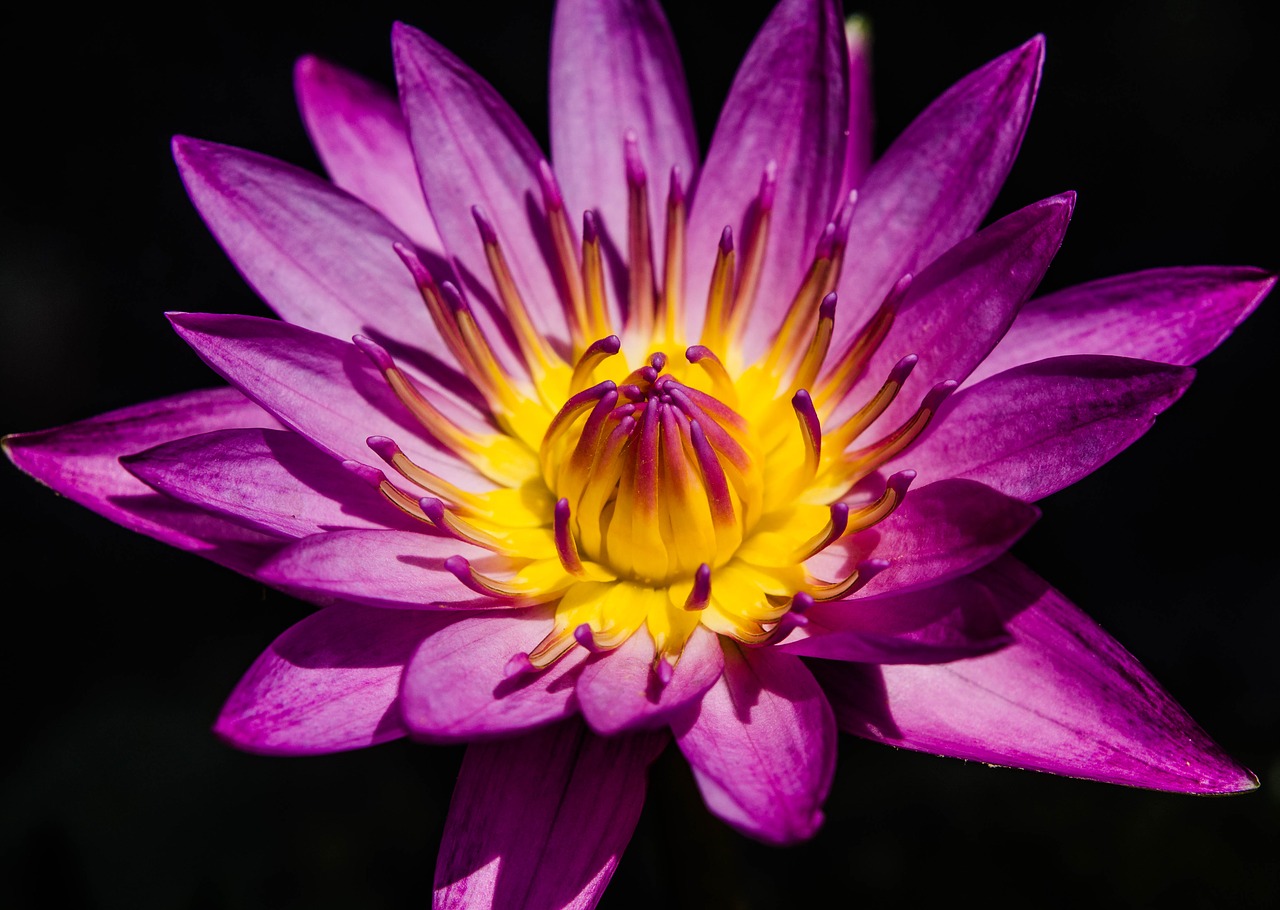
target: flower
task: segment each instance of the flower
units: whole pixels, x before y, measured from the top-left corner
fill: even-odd
[[[832,774],[836,727],[912,748],[1129,784],[1195,792],[1230,792],[1255,785],[1115,643],[1006,551],[1038,515],[1030,503],[1077,480],[1132,442],[1190,383],[1189,369],[1262,299],[1274,279],[1245,268],[1165,270],[1108,280],[1027,303],[1059,246],[1074,198],[1053,196],[977,230],[1019,146],[1038,79],[1042,46],[1037,38],[972,74],[937,101],[868,169],[853,81],[863,78],[834,4],[787,0],[775,11],[748,56],[701,168],[673,44],[653,4],[562,2],[556,14],[551,169],[525,130],[480,78],[424,35],[400,25],[395,35],[402,108],[357,77],[312,58],[298,65],[298,89],[311,134],[336,186],[252,153],[180,138],[174,152],[194,202],[234,261],[284,321],[171,313],[174,328],[232,387],[158,402],[5,443],[18,467],[120,522],[214,559],[323,607],[276,642],[238,686],[217,724],[221,736],[251,751],[301,753],[359,747],[402,735],[469,746],[436,879],[442,903],[527,892],[533,905],[598,896],[636,823],[647,765],[673,734],[713,812],[747,834],[783,844],[814,833]],[[533,856],[550,850],[563,874],[539,877]]]

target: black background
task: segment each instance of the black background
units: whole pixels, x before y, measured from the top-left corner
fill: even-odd
[[[969,897],[993,906],[1145,906],[1266,907],[1280,905],[1280,685],[1274,428],[1278,301],[1269,302],[1204,362],[1193,388],[1141,441],[1086,481],[1043,502],[1044,517],[1016,550],[1132,650],[1225,748],[1262,777],[1260,791],[1224,799],[1159,794],[906,753],[844,737],[825,827],[811,843],[782,850],[749,842],[706,814],[675,750],[658,761],[639,828],[601,907],[774,908],[912,904]],[[240,576],[111,525],[5,466],[1,470],[6,542],[2,658],[6,743],[0,754],[0,904],[11,907],[426,907],[436,850],[461,750],[395,743],[356,753],[308,759],[271,759],[235,753],[208,732],[222,701],[260,650],[307,609]],[[425,29],[491,80],[545,144],[549,3],[363,3],[349,9],[195,6],[153,18],[105,4],[74,14],[50,2],[7,13],[0,35],[5,131],[0,214],[0,433],[43,428],[162,395],[217,383],[162,319],[165,309],[268,314],[227,261],[187,201],[167,149],[175,132],[242,146],[318,169],[293,105],[291,64],[310,51],[392,85],[389,27],[396,18]],[[1026,142],[994,215],[1071,188],[1080,193],[1073,224],[1044,289],[1158,265],[1243,264],[1278,269],[1275,21],[1260,2],[1181,1],[1169,3],[870,3],[879,149],[954,79],[1041,31],[1048,37],[1044,82]],[[704,147],[736,65],[771,4],[716,1],[667,5],[689,80]]]

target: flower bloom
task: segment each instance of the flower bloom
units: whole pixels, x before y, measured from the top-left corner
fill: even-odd
[[[1050,196],[979,229],[1021,144],[1040,75],[1044,43],[1037,37],[961,79],[871,162],[864,39],[829,0],[783,0],[765,24],[737,74],[705,158],[699,157],[679,56],[654,0],[560,0],[552,44],[550,160],[490,86],[445,49],[407,25],[393,30],[399,101],[360,77],[311,57],[298,62],[295,85],[307,127],[332,181],[244,150],[178,137],[173,151],[189,193],[214,235],[280,320],[172,312],[173,327],[229,386],[147,403],[53,430],[7,437],[6,453],[24,471],[115,521],[214,560],[321,607],[270,646],[232,694],[215,727],[228,742],[259,753],[302,754],[358,748],[406,735],[428,742],[469,742],[435,876],[437,905],[591,906],[603,891],[640,814],[648,764],[674,739],[712,812],[747,835],[783,845],[814,834],[833,774],[837,729],[908,748],[1122,784],[1195,793],[1229,793],[1257,786],[1117,643],[1007,551],[1039,515],[1031,503],[1076,481],[1132,443],[1191,383],[1191,368],[1263,299],[1275,278],[1252,268],[1174,268],[1121,276],[1032,299],[1068,226],[1074,195]]]

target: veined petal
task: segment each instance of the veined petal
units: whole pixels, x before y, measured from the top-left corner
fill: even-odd
[[[595,732],[606,736],[620,731],[652,728],[663,724],[678,710],[699,697],[717,680],[723,670],[723,656],[717,636],[701,625],[695,629],[684,649],[668,683],[662,685],[653,669],[654,647],[651,637],[643,627],[617,649],[597,656],[584,667],[576,688],[584,718]]]
[[[910,491],[899,508],[874,528],[853,534],[835,544],[807,565],[832,577],[840,577],[869,556],[889,561],[889,567],[874,577],[859,595],[902,593],[970,573],[1006,552],[1040,515],[1037,508],[970,480],[941,480]],[[841,565],[830,565],[839,558]]]
[[[1018,365],[1062,354],[1109,354],[1189,366],[1215,349],[1258,305],[1276,283],[1276,276],[1254,268],[1202,266],[1151,270],[1094,281],[1031,300],[1022,309],[1008,333],[968,380],[970,384]]]
[[[933,102],[891,145],[871,169],[862,184],[850,229],[849,250],[839,284],[843,316],[837,325],[832,344],[839,350],[904,273],[916,273],[976,228],[989,210],[1009,171],[1024,136],[1042,70],[1044,39],[1038,36],[965,77]]]
[[[382,214],[415,242],[419,248],[441,255],[443,248],[439,233],[425,203],[399,103],[395,96],[383,87],[331,63],[310,55],[300,58],[294,68],[295,95],[309,135],[322,163],[336,186],[348,191]]]
[[[376,211],[312,173],[256,153],[179,136],[173,140],[173,152],[188,193],[208,226],[246,280],[281,318],[296,325],[345,340],[362,332],[392,347],[393,353],[421,372],[438,363],[457,369],[427,312],[414,281],[392,246],[396,243],[412,246],[412,241]]]
[[[1074,205],[1074,194],[1068,193],[1037,202],[1007,216],[961,242],[934,261],[911,282],[886,341],[874,355],[862,381],[854,386],[844,411],[869,397],[903,356],[916,353],[920,358],[909,382],[917,388],[927,389],[939,381],[964,379],[997,344],[1042,279],[1062,242]],[[912,396],[902,395],[886,411],[879,426],[894,426],[906,419],[918,407]]]
[[[815,680],[799,658],[766,648],[750,649],[725,642],[724,673],[701,700],[696,710],[672,724],[678,745],[689,762],[709,810],[747,835],[780,845],[812,837],[823,821],[821,808],[834,774],[836,735],[833,713]]]
[[[402,669],[422,639],[454,619],[440,614],[383,611],[345,605],[325,608],[300,621],[275,640],[248,670],[224,706],[213,730],[236,747],[258,753],[285,755],[321,754],[373,745],[406,735],[396,702]]]
[[[603,738],[591,734],[579,720],[572,720],[516,738],[468,746],[454,791],[435,874],[434,910],[465,910],[486,907],[534,910],[588,910],[598,903],[632,834],[643,805],[648,767],[669,740],[665,731]]]
[[[531,213],[540,197],[537,166],[544,156],[524,124],[490,85],[454,55],[420,31],[398,22],[392,33],[400,98],[427,203],[467,290],[494,298],[488,264],[471,209],[479,204],[502,232],[500,238],[528,312],[543,333],[561,342],[568,339],[568,330],[561,301],[568,298],[557,288],[547,265],[552,240],[543,216]]]
[[[1053,358],[1010,369],[963,390],[944,403],[923,438],[883,468],[889,472],[909,466],[926,479],[961,477],[981,482],[1024,501],[1036,501],[1083,478],[1129,446],[1151,427],[1156,417],[1181,396],[1194,378],[1194,369],[1120,357],[1086,355]]]
[[[815,662],[815,672],[832,701],[842,730],[913,750],[1120,784],[1192,793],[1230,793],[1256,788],[1257,778],[1226,755],[1150,675],[1148,671],[1092,620],[1019,562],[1008,557],[982,571],[981,578],[1000,594],[1015,643],[990,655],[946,664],[926,666],[872,666]]]
[[[571,219],[580,219],[582,211],[596,209],[606,232],[618,246],[625,246],[627,225],[627,185],[624,179],[623,136],[630,129],[637,135],[639,155],[650,185],[651,236],[662,238],[663,226],[658,219],[671,168],[678,166],[686,183],[694,181],[698,166],[697,138],[682,64],[665,16],[657,0],[562,0],[556,6],[552,37],[550,73],[550,134],[552,158]]]
[[[354,344],[274,320],[255,317],[171,312],[168,317],[181,337],[218,373],[291,428],[339,460],[369,461],[368,436],[381,435],[393,438],[413,461],[473,490],[490,486],[441,445],[429,444],[420,425],[366,357]],[[476,429],[477,415],[441,400],[441,410]]]
[[[479,560],[488,553],[462,541],[421,531],[372,530],[346,530],[312,535],[283,549],[257,571],[256,578],[314,601],[337,598],[372,607],[418,610],[460,610],[493,608],[501,604],[467,590],[442,564],[451,556],[462,555]]]
[[[279,538],[248,529],[209,512],[158,494],[119,465],[119,457],[191,435],[236,426],[279,427],[273,417],[233,388],[220,388],[176,395],[122,409],[52,429],[8,436],[3,439],[4,454],[20,469],[48,487],[120,525],[248,574],[280,544]]]
[[[281,430],[231,429],[186,437],[120,459],[127,470],[152,488],[191,505],[217,513],[261,531],[293,539],[338,529],[421,529],[423,525],[371,491],[370,486],[298,435]]]
[[[985,654],[1004,646],[1011,641],[994,595],[971,576],[963,576],[948,582],[905,594],[818,603],[804,614],[805,623],[795,629],[775,649],[800,656],[872,663],[939,663]]]
[[[553,628],[554,607],[535,607],[526,609],[496,611],[492,615],[463,619],[424,642],[408,667],[402,688],[405,722],[414,737],[433,742],[459,742],[502,736],[528,730],[566,717],[577,709],[574,687],[588,652],[576,647],[545,670],[507,674],[513,657],[530,653]]]
[[[835,212],[844,168],[848,111],[848,56],[839,4],[830,0],[783,0],[770,15],[741,64],[721,113],[690,205],[687,298],[690,302],[691,336],[696,338],[702,321],[702,305],[710,284],[714,253],[726,224],[737,232],[748,216],[766,166],[771,160],[777,163],[776,193],[765,262],[756,294],[756,314],[761,325],[779,325],[813,256],[819,233]],[[744,354],[749,361],[771,341],[768,332],[751,332],[744,340]]]

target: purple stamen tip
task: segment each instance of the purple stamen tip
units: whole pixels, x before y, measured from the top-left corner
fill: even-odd
[[[858,563],[856,567],[859,577],[860,583],[864,584],[871,579],[885,570],[889,568],[890,564],[889,560],[882,558],[871,558]]]
[[[667,355],[662,352],[656,352],[649,358],[649,364],[656,372],[660,373],[664,368],[667,362]]]
[[[570,515],[570,505],[567,498],[561,498],[556,503],[554,511],[554,516],[556,523],[567,522]]]
[[[434,497],[424,497],[419,500],[419,505],[422,510],[432,522],[438,526],[443,526],[443,522],[445,511],[445,506],[442,500]]]
[[[627,182],[634,186],[643,185],[646,181],[647,177],[638,147],[638,137],[635,131],[628,129],[624,134],[624,159]]]
[[[926,396],[922,404],[923,409],[935,410],[947,397],[955,391],[959,384],[956,380],[945,380],[935,385]]]
[[[635,400],[643,397],[643,392],[638,384],[627,384],[619,387],[617,391],[622,395],[628,398]]]
[[[727,255],[734,250],[733,241],[732,228],[726,225],[722,232],[719,244],[719,249],[722,254]]]
[[[488,245],[497,244],[497,239],[496,231],[492,223],[488,218],[481,206],[475,204],[471,210],[481,236],[482,242]]]
[[[367,336],[357,334],[352,337],[352,341],[374,364],[380,370],[384,372],[394,368],[394,362],[387,351]]]
[[[887,481],[887,488],[893,491],[899,498],[903,496],[909,487],[917,477],[917,472],[909,469],[894,473]]]
[[[435,283],[429,272],[415,251],[406,245],[397,241],[393,243],[393,249],[408,269],[420,291],[434,287]]]
[[[765,166],[762,176],[758,196],[758,202],[760,210],[768,210],[772,209],[776,196],[778,166],[776,160],[770,160]]]
[[[562,194],[549,163],[545,160],[539,160],[537,168],[540,188],[545,208],[550,211],[558,211],[563,209],[564,203]]]
[[[598,340],[590,346],[590,352],[600,353],[604,353],[612,356],[618,353],[621,348],[621,342],[619,336],[615,335],[610,335]]]
[[[522,674],[536,670],[527,652],[518,652],[511,657],[505,665],[503,671],[504,678],[510,679]]]
[[[598,242],[598,226],[596,222],[596,217],[593,211],[585,210],[583,216],[583,243],[587,245],[592,245]]]
[[[686,349],[685,354],[686,358],[689,363],[695,364],[714,355],[710,349],[702,345],[693,345]]]
[[[830,518],[832,525],[832,541],[842,536],[848,525],[848,521],[849,507],[847,503],[841,502],[837,502],[830,505]]]
[[[372,451],[385,461],[389,463],[398,455],[402,454],[402,450],[398,446],[391,438],[379,435],[374,435],[367,438],[366,443]]]
[[[679,166],[673,166],[670,173],[669,190],[669,198],[671,204],[683,204],[685,198],[684,189],[682,183],[682,175]]]
[[[833,223],[829,222],[824,228],[817,242],[815,249],[815,258],[820,259],[827,259],[832,257],[836,245],[837,231],[837,226]]]
[[[703,562],[695,572],[694,583],[686,600],[685,609],[690,610],[700,610],[705,608],[709,602],[711,586],[711,570],[709,564]]]
[[[384,474],[378,469],[354,460],[343,460],[342,466],[361,480],[377,487],[386,479]]]
[[[674,673],[674,667],[666,657],[662,656],[655,664],[654,669],[659,683],[664,687],[670,684]]]
[[[837,303],[837,294],[833,291],[825,296],[821,302],[819,309],[819,319],[833,319]]]
[[[582,623],[575,628],[573,635],[578,644],[589,651],[594,653],[598,651],[590,624]]]
[[[445,280],[440,285],[440,292],[443,299],[448,306],[456,312],[466,310],[467,306],[463,297],[459,289],[452,282]]]
[[[802,591],[794,595],[791,605],[790,610],[796,617],[800,617],[815,605],[815,601],[812,595],[807,592]]]

